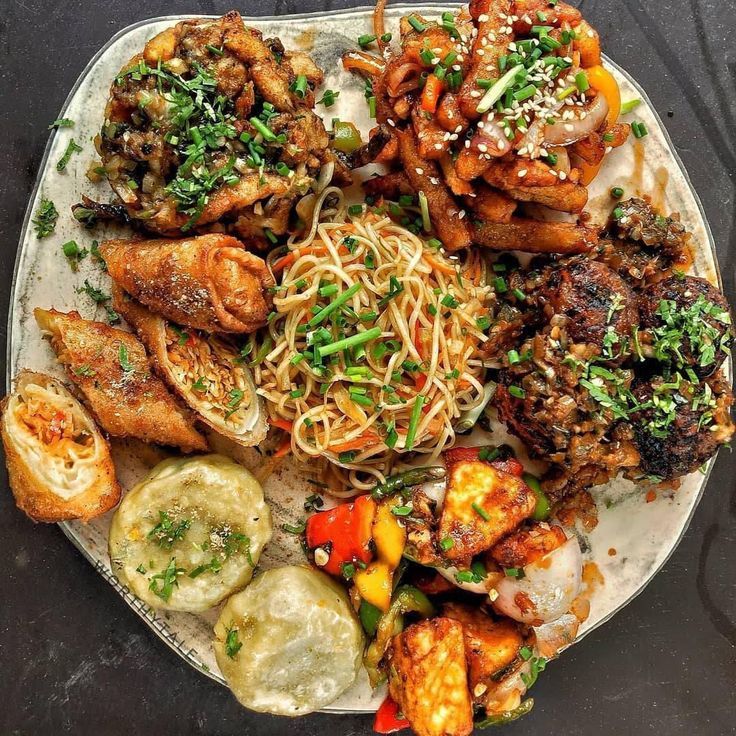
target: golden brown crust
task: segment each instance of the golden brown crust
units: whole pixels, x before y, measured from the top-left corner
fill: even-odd
[[[401,711],[410,723],[417,736],[466,736],[473,731],[473,711],[467,684],[467,669],[464,650],[463,629],[461,624],[448,618],[436,618],[411,625],[393,639],[389,651],[389,691],[391,696],[399,705]]]
[[[24,371],[17,377],[15,391],[0,402],[0,427],[6,459],[9,481],[17,506],[33,520],[39,522],[55,522],[78,519],[87,521],[108,511],[118,503],[122,492],[117,481],[108,443],[96,428],[92,419],[81,404],[56,380],[44,374]],[[43,387],[53,386],[64,398],[74,404],[75,412],[84,419],[94,442],[94,476],[87,484],[86,489],[67,499],[54,492],[49,483],[34,466],[39,459],[37,455],[24,458],[17,428],[8,408],[31,384]],[[39,441],[34,445],[43,460],[44,445]]]
[[[227,235],[211,234],[186,239],[172,240],[108,240],[99,247],[110,275],[117,284],[148,308],[173,322],[209,332],[248,333],[264,325],[272,306],[269,289],[275,283],[263,260],[245,250],[241,242]]]
[[[443,615],[461,623],[464,636],[466,658],[468,666],[468,682],[475,701],[480,703],[485,701],[485,696],[488,691],[493,689],[511,666],[519,662],[519,651],[524,643],[519,624],[509,619],[494,620],[479,609],[459,603],[451,602],[444,605],[442,609]]]
[[[439,526],[439,539],[450,537],[454,545],[444,553],[446,557],[461,564],[468,563],[473,556],[491,547],[532,513],[536,505],[536,496],[520,478],[481,461],[465,461],[452,464],[450,468],[446,494]]]
[[[247,367],[236,363],[238,355],[236,349],[228,342],[217,336],[182,332],[180,339],[185,345],[173,348],[178,353],[197,354],[200,361],[204,361],[203,372],[207,371],[208,355],[212,372],[225,370],[226,376],[215,382],[224,394],[235,385],[255,402],[260,416],[249,428],[230,423],[226,420],[203,411],[202,397],[191,390],[191,383],[178,380],[169,353],[169,343],[167,339],[167,323],[163,318],[154,314],[114,284],[112,290],[113,307],[136,331],[147,350],[155,371],[171,389],[196,413],[198,418],[220,434],[244,446],[256,445],[265,438],[267,426],[261,400],[255,394],[255,389]],[[247,385],[238,385],[234,382],[247,373]],[[225,345],[228,349],[225,360],[220,355]],[[210,403],[214,399],[210,392],[206,396]],[[200,376],[191,376],[192,381],[197,380]],[[227,403],[228,398],[226,394],[222,401]],[[214,347],[216,342],[220,350]]]
[[[101,323],[82,319],[77,312],[65,313],[37,308],[34,312],[39,326],[51,334],[51,344],[72,381],[78,386],[99,423],[110,435],[135,437],[146,442],[179,447],[185,451],[207,451],[207,441],[194,429],[191,415],[180,407],[161,381],[153,374],[143,346],[134,335]]]

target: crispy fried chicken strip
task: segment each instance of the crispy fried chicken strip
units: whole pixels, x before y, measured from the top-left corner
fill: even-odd
[[[522,202],[534,202],[562,212],[578,213],[583,210],[588,200],[588,192],[586,187],[572,182],[563,182],[550,186],[520,186],[507,189],[506,193],[515,200]]]
[[[513,218],[507,223],[483,223],[475,226],[473,232],[473,243],[496,250],[517,250],[530,253],[549,253],[572,254],[589,252],[598,242],[598,231],[592,228],[563,222],[548,222]]]
[[[427,200],[432,223],[444,245],[450,252],[469,247],[472,241],[470,231],[464,210],[460,210],[441,178],[440,173],[435,163],[420,157],[411,131],[397,131],[395,134],[398,140],[400,157],[411,186],[417,193],[424,192]]]
[[[241,242],[232,237],[220,234],[210,234],[181,240],[111,240],[103,242],[100,249],[111,277],[127,292],[153,311],[176,323],[210,332],[244,333],[253,331],[264,324],[273,304],[268,289],[275,284],[263,260],[245,250]]]
[[[207,451],[207,442],[193,427],[192,416],[179,405],[163,384],[153,373],[143,346],[134,335],[98,322],[82,319],[77,312],[66,313],[38,308],[33,311],[39,327],[50,334],[51,344],[59,361],[65,368],[69,377],[79,388],[101,427],[111,435],[121,437],[134,437],[145,442],[178,447],[185,451]]]
[[[394,637],[388,653],[389,669],[389,691],[418,736],[467,736],[473,731],[472,708],[467,682],[467,670],[462,624],[449,618],[436,618],[411,625],[401,633]]]
[[[480,98],[484,91],[478,85],[478,79],[498,79],[500,74],[499,70],[498,59],[507,52],[508,45],[513,39],[513,34],[501,30],[510,28],[506,18],[511,14],[511,0],[470,0],[469,10],[477,28],[477,35],[473,43],[470,69],[465,75],[458,99],[460,109],[466,118],[474,120],[480,117],[477,109]]]

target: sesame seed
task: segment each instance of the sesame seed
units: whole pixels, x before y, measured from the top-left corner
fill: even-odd
[[[462,125],[458,125],[455,129],[455,131],[454,132],[459,134],[460,133],[462,132]]]
[[[424,174],[424,170],[421,168],[420,167],[416,167],[415,170],[417,174],[421,176],[422,175]]]
[[[563,181],[567,178],[567,176],[566,172],[562,171],[559,171],[559,178],[562,182]]]
[[[458,217],[459,219],[463,219],[466,215],[466,211],[465,210],[461,210],[459,213]]]
[[[478,98],[482,95],[481,94],[479,90],[473,90],[470,92],[470,96],[474,98]]]
[[[523,178],[527,175],[528,171],[527,169],[523,169],[518,172],[518,176],[519,178]]]
[[[478,19],[477,19],[479,23],[484,23],[489,21],[489,17],[486,13],[479,15]]]
[[[469,146],[471,145],[470,140],[466,139],[464,143],[466,149],[471,147]]]

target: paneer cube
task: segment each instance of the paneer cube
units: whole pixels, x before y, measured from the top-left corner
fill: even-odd
[[[524,643],[519,624],[509,619],[495,620],[479,609],[463,604],[451,602],[446,604],[442,609],[443,615],[461,623],[463,628],[468,674],[469,688],[475,702],[484,703],[488,694],[516,663],[520,663],[519,652]]]
[[[466,736],[473,731],[473,712],[467,679],[467,668],[462,624],[448,618],[435,618],[411,625],[393,639],[388,654],[390,695],[399,705],[401,711],[410,723],[417,736]]]
[[[453,544],[445,552],[445,556],[461,565],[469,563],[473,556],[490,548],[532,514],[536,505],[536,497],[522,479],[482,461],[462,461],[450,465],[448,483],[439,528],[439,539],[451,538]]]

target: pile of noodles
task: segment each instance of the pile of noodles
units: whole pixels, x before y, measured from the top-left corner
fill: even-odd
[[[364,207],[360,216],[348,211],[341,190],[330,186],[317,198],[310,231],[301,242],[290,242],[286,255],[277,253],[268,259],[278,285],[274,299],[275,309],[253,370],[259,394],[266,398],[270,423],[291,432],[291,450],[298,460],[314,465],[323,457],[339,467],[345,486],[364,491],[385,478],[407,453],[407,434],[413,422],[415,433],[410,451],[428,456],[429,463],[454,441],[458,418],[483,404],[485,368],[480,349],[486,337],[475,321],[488,314],[494,291],[485,282],[485,268],[480,254],[469,254],[464,262],[453,260],[380,212]],[[363,287],[344,305],[359,315],[377,311],[378,317],[350,328],[351,334],[379,326],[381,336],[367,343],[348,367],[343,353],[324,375],[307,360],[295,357],[309,349],[306,324],[327,301],[318,290],[328,284],[338,285],[335,297],[359,282]],[[378,304],[399,282],[403,290],[382,305]],[[369,400],[355,403],[350,397],[351,387]],[[388,429],[396,431],[393,450],[386,443]],[[399,381],[394,373],[404,365],[412,366],[414,371],[403,371]]]

